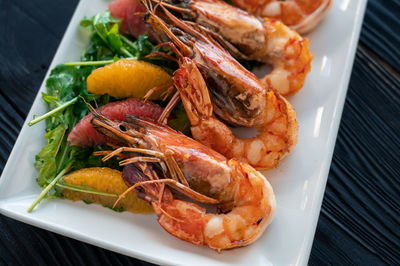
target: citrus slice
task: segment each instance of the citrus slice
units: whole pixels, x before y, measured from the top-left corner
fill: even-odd
[[[69,184],[77,186],[81,186],[87,188],[91,188],[98,191],[119,195],[128,189],[127,185],[124,182],[120,171],[104,167],[94,167],[82,169],[72,172],[64,177],[64,181]],[[75,201],[80,200],[91,203],[96,203],[111,208],[117,199],[117,197],[97,195],[96,194],[74,191],[65,188],[62,192],[65,198]],[[135,213],[152,213],[152,208],[148,203],[143,200],[138,198],[135,191],[130,191],[124,198],[120,200],[116,207],[119,210],[129,211]]]
[[[111,96],[120,98],[131,97],[142,98],[151,88],[162,86],[172,82],[171,76],[164,70],[160,67],[144,61],[123,59],[121,59],[113,63],[95,70],[87,77],[87,88],[89,92],[96,94],[108,94]],[[154,92],[149,99],[154,100],[160,99],[160,95],[167,89],[165,88]]]

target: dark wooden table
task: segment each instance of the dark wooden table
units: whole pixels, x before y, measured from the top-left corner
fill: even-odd
[[[332,264],[337,265],[389,265],[400,264],[400,67],[400,0],[370,0],[367,9],[335,150],[309,264],[314,265]],[[39,0],[33,1],[13,0],[0,0],[0,171],[2,171],[39,87],[73,12],[79,0]],[[94,264],[149,265],[143,262],[25,224],[0,215],[0,264],[69,265]]]

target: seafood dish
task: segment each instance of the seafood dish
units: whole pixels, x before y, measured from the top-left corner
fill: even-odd
[[[306,265],[311,249],[347,88],[366,4],[366,0],[308,1],[281,1],[139,0],[84,0],[80,1],[0,178],[0,214],[98,246],[154,263],[168,265]]]
[[[276,207],[274,191],[268,180],[258,171],[274,168],[295,147],[298,137],[298,123],[294,109],[286,97],[297,93],[303,86],[310,69],[313,57],[309,49],[309,40],[297,33],[295,29],[310,30],[330,4],[322,1],[317,5],[297,4],[302,14],[291,8],[296,1],[279,4],[280,15],[273,11],[278,2],[270,0],[251,9],[251,1],[233,1],[234,6],[223,1],[197,0],[168,1],[154,0],[116,0],[109,4],[109,9],[90,18],[84,18],[80,24],[91,32],[91,40],[80,61],[64,63],[53,69],[46,83],[47,92],[42,96],[51,111],[30,121],[31,126],[45,119],[47,144],[36,156],[35,167],[39,170],[37,182],[44,189],[28,210],[32,211],[43,198],[49,195],[102,204],[115,210],[145,213],[152,209],[158,218],[159,224],[171,235],[196,245],[204,245],[219,251],[248,245],[258,238],[272,220]],[[250,71],[255,62],[270,64],[272,71],[260,79]],[[242,138],[235,135],[231,127],[253,128],[258,132],[253,138]]]
[[[263,235],[273,219],[278,203],[271,184],[261,171],[279,168],[283,160],[288,157],[298,142],[299,124],[294,107],[291,103],[291,96],[301,93],[311,71],[313,57],[309,39],[302,34],[311,31],[322,21],[333,1],[291,1],[153,0],[115,0],[110,3],[107,10],[81,20],[80,27],[90,35],[90,40],[79,61],[63,62],[50,71],[42,98],[49,111],[38,115],[28,124],[45,123],[45,145],[35,156],[34,166],[37,170],[37,183],[43,190],[27,211],[33,212],[46,206],[39,203],[55,197],[100,204],[113,210],[112,216],[126,211],[135,216],[152,214],[164,230],[174,237],[198,246],[205,246],[218,252],[250,245]],[[251,71],[264,63],[271,67],[271,72],[259,77]],[[236,127],[255,131],[255,137],[242,137],[235,133]]]
[[[123,145],[112,151],[104,151],[100,154],[108,153],[105,158],[108,159],[124,152],[134,153],[119,163],[124,166],[123,176],[127,184],[131,185],[130,190],[138,187],[138,197],[143,198],[151,204],[158,218],[160,225],[171,234],[181,239],[197,245],[206,245],[218,251],[246,245],[252,242],[260,236],[271,220],[275,210],[275,200],[271,185],[261,174],[249,165],[234,159],[228,160],[223,156],[163,124],[130,116],[126,117],[127,122],[114,122],[94,110],[92,124],[107,136],[117,138]],[[204,208],[194,203],[174,198],[170,190],[166,185],[199,203],[217,204],[218,213],[210,213]],[[159,169],[155,168],[160,163]]]

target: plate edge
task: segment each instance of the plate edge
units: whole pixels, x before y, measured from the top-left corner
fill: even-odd
[[[302,258],[298,261],[297,265],[307,265],[310,257],[312,246],[314,240],[323,200],[325,193],[326,186],[329,175],[329,172],[332,161],[333,155],[338,133],[344,107],[346,97],[350,82],[351,75],[354,63],[358,45],[368,0],[360,0],[356,13],[357,19],[354,26],[355,31],[353,33],[351,44],[351,48],[346,57],[350,63],[345,65],[346,67],[345,76],[340,87],[342,91],[339,96],[335,104],[335,108],[333,116],[336,117],[330,126],[331,128],[328,138],[330,143],[329,152],[329,163],[325,164],[325,168],[323,170],[325,178],[324,180],[319,180],[316,191],[320,191],[316,196],[312,213],[318,213],[308,227],[306,235],[310,235],[309,240],[305,240],[306,242]]]
[[[357,31],[351,41],[351,48],[347,56],[350,60],[350,64],[345,66],[347,69],[345,79],[343,79],[340,87],[342,91],[339,96],[335,104],[335,110],[333,114],[336,118],[331,125],[331,129],[329,138],[331,146],[329,149],[330,156],[327,157],[329,162],[323,170],[325,173],[325,179],[320,179],[316,190],[321,192],[317,193],[312,213],[318,213],[308,227],[306,236],[312,235],[305,245],[303,254],[297,265],[306,265],[309,259],[316,229],[329,172],[342,114],[355,57],[358,41],[361,33],[361,29],[367,3],[367,0],[361,0],[357,9],[360,14],[354,26]],[[96,241],[92,238],[86,238],[83,240],[79,237],[79,233],[71,233],[62,229],[57,231],[53,230],[52,225],[48,223],[44,224],[36,220],[31,220],[32,224],[24,221],[24,217],[5,210],[1,207],[7,200],[0,198],[0,214],[4,215],[25,223],[33,225],[52,232],[70,237],[74,239],[98,246],[110,250],[130,256],[132,251],[127,251],[121,250],[109,244],[102,244],[101,241]],[[80,0],[76,7],[69,23],[59,44],[55,54],[39,88],[38,92],[32,105],[21,128],[21,131],[30,118],[33,114],[33,107],[41,98],[40,94],[43,88],[52,68],[56,65],[56,58],[60,56],[61,45],[64,41],[69,32],[73,30],[72,24],[80,9],[82,4],[86,0]],[[0,188],[5,181],[4,177],[9,170],[9,161],[15,157],[15,148],[20,145],[21,138],[19,134],[8,158],[2,174],[0,178]],[[137,254],[136,258],[145,260],[149,262],[166,264],[166,260],[155,260],[142,254]],[[336,135],[333,139],[332,135]]]

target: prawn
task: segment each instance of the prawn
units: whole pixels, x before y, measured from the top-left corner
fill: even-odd
[[[172,42],[164,44],[171,46],[178,58],[179,68],[174,74],[173,79],[190,121],[192,134],[195,139],[217,151],[228,158],[236,158],[253,166],[258,169],[269,169],[275,167],[281,159],[285,157],[297,143],[298,126],[294,109],[280,94],[273,90],[265,88],[255,76],[244,70],[240,64],[228,55],[219,47],[200,34],[194,32],[200,39],[192,38],[193,55],[190,49],[175,36],[160,19],[153,15],[152,23],[159,26],[179,47],[179,51]],[[229,127],[213,116],[213,112],[223,119],[231,123],[248,127],[256,127],[259,133],[256,137],[248,139],[236,137]],[[248,115],[242,111],[243,107],[238,109],[236,103],[241,103],[249,109],[257,107],[257,113]],[[226,85],[230,81],[234,81],[231,87],[224,87],[222,97],[214,84]],[[219,69],[231,74],[228,79],[220,74]],[[242,92],[237,95],[234,91],[240,86]],[[212,95],[214,100],[212,103],[210,95]],[[185,34],[183,39],[189,38]],[[209,81],[213,78],[213,83]],[[167,106],[166,110],[171,110]]]
[[[136,118],[128,115],[125,122],[112,121],[92,109],[93,118],[92,123],[98,131],[119,141],[121,146],[115,150],[109,151],[103,160],[125,153],[119,165],[124,165],[123,176],[126,184],[130,187],[120,198],[130,191],[136,189],[138,196],[151,204],[158,218],[159,224],[169,233],[178,238],[196,245],[204,245],[219,251],[248,245],[260,237],[274,215],[276,206],[275,197],[271,186],[264,176],[249,165],[234,159],[228,160],[220,154],[184,135],[166,126],[153,121]],[[197,204],[180,199],[172,193],[171,189],[187,196],[194,201],[216,205],[217,213],[208,212],[205,208]]]
[[[263,19],[250,14],[238,8],[219,0],[192,0],[178,1],[166,0],[162,1],[158,0],[150,0],[165,8],[156,14],[161,16],[165,23],[169,20],[173,26],[178,27],[189,33],[188,25],[199,28],[198,30],[210,36],[229,52],[233,56],[238,59],[247,60],[253,60],[268,64],[274,69],[260,80],[269,88],[276,90],[282,95],[286,97],[297,93],[304,85],[305,80],[311,68],[312,56],[309,49],[309,40],[300,36],[296,31],[292,30],[280,22],[275,19],[265,18]],[[174,14],[180,14],[180,20],[166,10],[174,11]],[[156,31],[154,25],[148,20],[154,31]]]
[[[262,96],[261,96],[266,89],[259,79],[252,73],[247,70],[216,42],[201,33],[191,26],[184,23],[175,18],[175,21],[170,24],[156,15],[150,3],[146,2],[147,14],[144,19],[152,28],[154,35],[162,42],[166,41],[167,43],[162,43],[158,46],[167,45],[170,47],[177,47],[182,55],[191,58],[201,70],[212,96],[215,113],[224,120],[231,124],[240,126],[251,127],[262,123],[263,117],[263,111],[266,107],[266,103]],[[170,46],[167,41],[171,41],[174,45]],[[148,57],[153,56],[151,53]]]
[[[212,115],[213,111],[209,94],[205,82],[193,61],[186,57],[182,57],[179,61],[180,67],[174,74],[173,79],[182,101],[191,124],[191,131],[194,138],[209,147],[219,152],[228,158],[236,158],[251,165],[257,169],[267,169],[275,167],[281,159],[287,155],[297,142],[297,136],[298,126],[294,109],[287,101],[287,100],[272,90],[268,90],[264,95],[268,104],[268,108],[265,113],[265,120],[262,126],[257,127],[258,133],[256,137],[245,139],[237,137],[231,130],[231,129]]]
[[[333,0],[288,0],[284,1],[280,0],[232,0],[233,4],[256,15],[263,17],[275,19],[282,21],[286,25],[302,34],[309,32],[316,27],[319,23],[326,15],[332,5]]]

